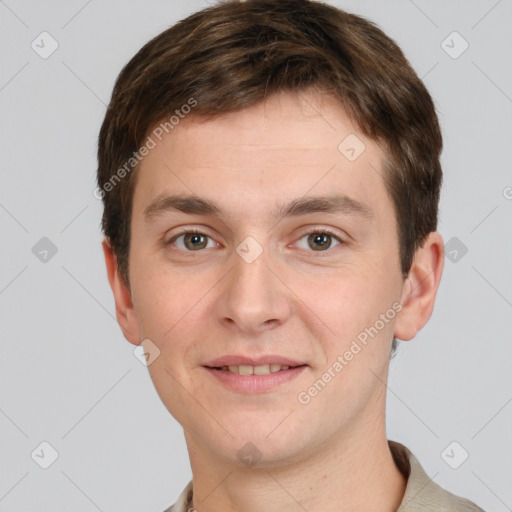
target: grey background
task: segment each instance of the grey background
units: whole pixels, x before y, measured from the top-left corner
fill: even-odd
[[[115,319],[113,298],[107,281],[100,241],[101,202],[94,198],[96,139],[116,75],[142,44],[184,16],[207,5],[206,1],[46,1],[0,0],[0,71],[1,151],[0,226],[2,241],[0,272],[1,355],[0,360],[0,510],[4,512],[37,511],[162,511],[174,501],[191,476],[182,430],[160,402],[146,369],[134,356],[133,347],[123,337]],[[330,3],[371,18],[400,44],[436,100],[445,140],[443,163],[445,176],[439,230],[449,246],[455,261],[447,260],[433,318],[413,341],[401,344],[390,374],[387,415],[388,437],[406,444],[416,455],[431,478],[454,493],[468,497],[488,511],[512,511],[512,382],[511,378],[512,246],[512,177],[510,162],[512,99],[512,1],[351,1],[339,0]],[[49,58],[43,59],[30,46],[43,30],[49,32],[60,46]],[[44,470],[30,456],[46,440],[58,453],[58,459]],[[442,453],[455,440],[470,456],[458,469],[451,469]],[[461,51],[462,40],[448,36],[456,30],[470,45],[457,59],[445,53]],[[58,252],[35,256],[46,247],[48,237]],[[452,462],[461,456],[459,447],[450,453]],[[50,453],[39,448],[40,460]]]

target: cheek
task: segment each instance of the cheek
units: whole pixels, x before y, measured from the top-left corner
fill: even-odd
[[[214,294],[208,293],[219,279],[212,275],[208,277],[203,274],[182,269],[177,271],[164,265],[152,265],[146,264],[137,277],[135,302],[137,315],[143,336],[150,339],[159,347],[167,366],[187,365],[187,360],[195,351],[195,346],[200,346],[205,333],[211,332],[207,324],[211,322],[212,316],[208,313],[211,308],[211,301]]]
[[[336,335],[342,335],[347,329],[364,327],[368,322],[372,322],[391,305],[393,296],[397,295],[396,285],[382,269],[362,265],[358,267],[353,267],[339,271],[333,271],[330,275],[320,276],[297,285],[298,295],[310,309],[329,325],[332,325]]]
[[[151,265],[148,260],[145,265],[137,265],[137,261],[134,257],[133,263],[134,285],[134,304],[137,316],[145,337],[149,338],[161,348],[163,341],[179,323],[179,319],[183,317],[187,306],[187,302],[182,290],[182,284],[176,277],[171,275],[155,265]]]
[[[334,361],[338,355],[342,355],[347,351],[353,351],[346,356],[361,360],[369,361],[376,358],[380,361],[387,357],[388,343],[392,338],[400,291],[399,281],[394,273],[380,265],[374,265],[352,269],[309,281],[309,286],[297,286],[297,295],[303,299],[306,306],[303,311],[309,316],[311,322],[316,322],[325,334],[323,338],[323,348],[327,361]]]
[[[190,400],[182,389],[194,389],[198,386],[191,381],[193,375],[196,347],[204,346],[204,340],[199,337],[209,330],[204,324],[206,303],[201,299],[205,293],[203,285],[196,280],[168,274],[162,268],[158,271],[154,270],[141,272],[136,303],[137,314],[144,337],[149,339],[158,347],[159,355],[148,367],[151,378],[162,401],[177,420],[186,424],[187,416],[185,412],[190,406]]]

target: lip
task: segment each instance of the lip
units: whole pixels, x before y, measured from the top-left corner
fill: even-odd
[[[287,369],[264,375],[242,375],[231,373],[230,371],[204,366],[205,370],[224,385],[230,389],[237,392],[251,394],[260,393],[271,390],[291,381],[296,378],[309,367],[305,365]]]
[[[295,360],[282,356],[269,354],[271,355],[264,355],[257,357],[249,357],[238,355],[228,355],[217,358],[203,364],[203,366],[211,368],[219,368],[223,366],[234,366],[245,365],[258,366],[268,364],[276,364],[292,366],[301,366],[307,364],[304,362]]]

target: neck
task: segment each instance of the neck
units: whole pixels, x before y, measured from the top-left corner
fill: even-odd
[[[407,481],[395,464],[386,439],[384,414],[375,414],[373,420],[354,426],[351,431],[336,435],[336,439],[327,439],[312,455],[291,464],[261,468],[257,465],[249,468],[227,463],[206,450],[198,444],[190,433],[185,433],[193,475],[193,507],[198,512],[255,512],[263,510],[270,512],[295,512],[301,508],[308,511],[319,510],[326,512],[395,512],[401,504]]]

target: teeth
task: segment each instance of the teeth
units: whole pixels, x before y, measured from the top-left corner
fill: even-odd
[[[238,370],[240,375],[250,375],[254,373],[253,370],[255,369],[251,366],[247,365],[239,365]]]
[[[229,371],[232,373],[243,375],[265,375],[276,372],[282,370],[286,370],[291,367],[287,365],[271,364],[266,364],[264,365],[255,366],[247,365],[237,365],[223,366],[221,369],[224,371]]]

